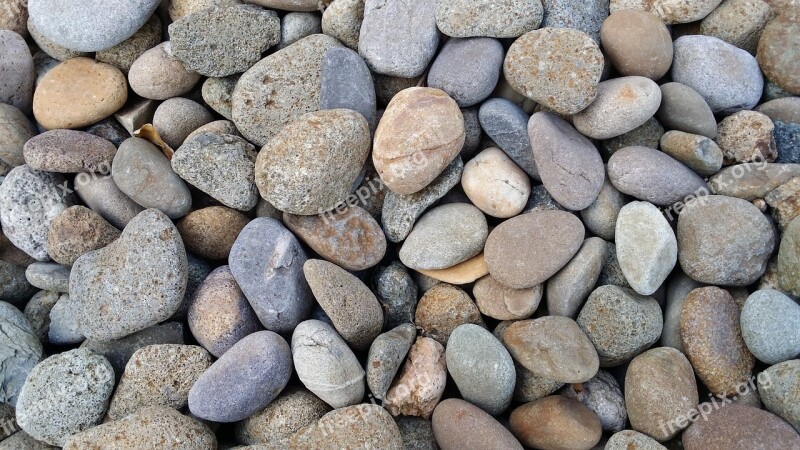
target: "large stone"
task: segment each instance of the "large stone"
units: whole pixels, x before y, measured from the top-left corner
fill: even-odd
[[[367,121],[372,131],[376,128],[376,99],[375,88],[371,74],[363,59],[355,52],[347,48],[338,47],[327,50],[322,65],[322,81],[320,93],[320,110],[343,108],[358,111]]]
[[[468,446],[475,446],[475,448],[488,449],[523,450],[522,446],[512,433],[490,415],[471,403],[457,398],[452,398],[443,401],[437,406],[432,418],[433,432],[440,447],[447,450],[468,448]]]
[[[590,409],[578,401],[570,398],[556,395],[547,397],[518,407],[511,414],[509,420],[510,429],[523,444],[532,448],[553,448],[590,449],[599,443],[602,433],[600,421],[596,414]]]
[[[794,12],[774,17],[764,28],[758,43],[757,56],[759,65],[768,79],[774,82],[781,88],[794,95],[800,94],[800,78],[797,74],[800,69],[797,61],[798,51],[800,51],[800,40],[797,35],[800,30],[800,17]]]
[[[573,123],[576,129],[586,136],[596,139],[607,139],[618,136],[633,130],[642,125],[655,114],[659,107],[661,100],[661,92],[657,84],[648,78],[637,76],[630,76],[612,79],[602,82],[597,86],[597,96],[593,102],[584,109],[573,116]]]
[[[740,322],[742,336],[750,352],[759,360],[768,364],[776,364],[793,358],[800,354],[800,306],[789,297],[776,290],[767,289],[756,291],[749,296],[741,311]]]
[[[712,111],[704,98],[695,89],[680,83],[670,82],[661,85],[662,100],[656,115],[658,119],[666,128],[704,136],[713,139],[717,132],[717,123]]]

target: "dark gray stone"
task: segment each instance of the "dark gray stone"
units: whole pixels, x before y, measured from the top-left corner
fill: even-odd
[[[16,405],[18,397],[28,374],[43,357],[43,348],[26,317],[19,310],[7,303],[0,301],[0,381],[3,388],[0,392],[0,400],[11,405]]]
[[[328,50],[325,54],[322,65],[322,82],[320,94],[320,110],[341,108],[353,110],[362,114],[370,125],[370,129],[374,130],[376,126],[376,97],[374,85],[369,69],[362,58],[354,51],[344,47],[339,47]]]
[[[0,260],[0,301],[7,302],[19,307],[21,307],[36,293],[37,289],[28,282],[25,275],[26,269],[2,260]]]
[[[37,262],[28,266],[25,273],[26,278],[30,284],[42,290],[62,292],[68,292],[69,288],[69,284],[70,268],[56,263],[51,263]]]
[[[504,57],[504,50],[502,45],[498,40],[484,37],[462,39],[452,38],[447,41],[432,64],[428,74],[427,83],[428,87],[437,88],[443,90],[455,100],[460,107],[468,107],[478,104],[489,96],[497,85]]]
[[[5,103],[15,107],[24,113],[30,114],[31,110],[35,76],[33,59],[24,38],[12,31],[6,30],[0,30],[0,72],[3,76],[0,80],[0,103]]]
[[[778,153],[778,158],[774,161],[777,163],[800,163],[800,124],[794,123],[787,123],[775,120],[773,133]]]
[[[402,364],[411,346],[416,338],[416,327],[410,323],[405,323],[377,337],[370,347],[366,365],[366,379],[369,388],[375,398],[383,399]]]
[[[482,104],[479,111],[479,118],[481,126],[487,135],[521,168],[529,175],[536,180],[541,180],[534,159],[527,129],[529,117],[520,107],[508,100],[501,98],[492,98]]]
[[[384,329],[391,329],[405,323],[413,323],[418,297],[418,287],[406,268],[398,261],[394,261],[388,266],[379,268],[376,272],[373,282],[375,293],[379,301],[383,306],[385,317]]]

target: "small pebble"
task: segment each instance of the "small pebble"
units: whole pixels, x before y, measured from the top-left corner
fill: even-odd
[[[723,119],[718,126],[718,133],[715,139],[723,153],[726,165],[738,163],[774,161],[778,155],[775,139],[773,135],[774,125],[769,117],[761,113],[753,111],[740,111]]]
[[[673,55],[672,40],[668,29],[657,16],[648,12],[636,10],[618,10],[609,16],[603,23],[600,33],[601,42],[613,65],[622,76],[642,76],[654,80],[658,80],[668,72],[672,63]]]
[[[636,292],[642,295],[651,295],[657,290],[667,278],[677,263],[678,255],[678,243],[672,228],[659,209],[647,202],[631,202],[624,206],[618,215],[616,229],[616,242],[617,258],[627,281]]]
[[[178,59],[173,54],[170,41],[166,41],[144,52],[134,61],[129,70],[128,79],[131,89],[138,95],[146,99],[163,100],[183,95],[189,92],[200,79],[200,75],[190,70]]]
[[[384,406],[393,416],[418,416],[429,420],[444,392],[447,376],[445,348],[435,340],[425,337],[418,337],[410,350],[405,364],[386,394],[384,400]]]
[[[627,196],[618,191],[607,177],[606,177],[598,195],[594,202],[585,209],[580,212],[583,222],[587,229],[601,238],[610,241],[614,240],[616,229],[616,222],[618,215],[622,208],[628,201]]]
[[[597,87],[597,97],[589,106],[573,116],[573,123],[576,129],[588,137],[596,139],[608,139],[630,131],[643,124],[655,114],[659,107],[661,100],[661,93],[657,84],[648,78],[637,76],[628,76],[601,82]]]
[[[490,98],[481,104],[478,115],[481,128],[523,171],[536,180],[541,180],[539,175],[532,152],[528,131],[529,115],[517,105],[508,100],[500,98]]]
[[[374,397],[380,399],[384,398],[404,360],[416,338],[416,330],[413,324],[406,323],[378,336],[371,344],[367,358],[366,369],[366,376],[367,384]]]
[[[600,420],[601,426],[604,431],[618,432],[624,428],[627,422],[627,416],[624,397],[617,381],[611,373],[600,370],[595,377],[579,386],[569,385],[562,390],[562,395],[578,400],[594,412]]]
[[[660,122],[669,129],[705,136],[711,139],[715,138],[717,133],[717,122],[711,109],[702,96],[692,88],[684,84],[674,82],[670,82],[661,85],[662,100],[656,115]]]
[[[445,346],[452,331],[462,324],[469,323],[484,326],[479,310],[467,293],[458,287],[445,283],[439,283],[426,291],[417,305],[414,323],[419,327],[421,336],[432,338]]]
[[[608,251],[607,243],[598,237],[590,237],[584,241],[579,250],[566,266],[547,281],[546,296],[549,315],[568,317],[574,319],[578,314],[584,302],[589,296],[597,282],[606,259]]]
[[[47,262],[36,262],[28,266],[25,273],[27,279],[30,284],[40,289],[48,291],[64,292],[68,292],[69,286],[70,269],[57,263]]]
[[[383,307],[385,319],[384,329],[390,329],[406,323],[413,323],[417,304],[419,288],[405,267],[399,261],[394,261],[390,265],[378,268],[373,279],[373,286],[376,296]]]
[[[161,103],[155,111],[152,121],[153,126],[163,140],[171,147],[176,149],[182,145],[191,132],[198,128],[211,122],[213,118],[209,112],[200,104],[185,98],[178,97],[168,99]]]
[[[154,14],[140,29],[129,38],[110,48],[97,52],[94,58],[98,61],[115,66],[125,73],[129,72],[132,65],[144,52],[156,46],[161,42],[162,34],[162,23],[157,14]]]
[[[664,134],[660,141],[660,147],[663,152],[692,169],[699,175],[704,177],[714,175],[721,169],[724,157],[723,152],[717,144],[706,136],[687,133],[682,131],[672,130]]]
[[[448,40],[444,45],[430,67],[427,80],[428,86],[442,90],[452,97],[461,108],[475,105],[488,98],[496,86],[498,81],[504,56],[504,51],[502,45],[498,40],[489,38],[476,38],[460,39],[454,38]]]
[[[365,0],[334,0],[323,12],[321,25],[323,33],[337,39],[350,49],[358,51],[361,24],[364,16]]]
[[[749,296],[741,312],[740,320],[741,332],[748,349],[757,359],[767,364],[775,364],[795,358],[800,352],[800,307],[790,298],[777,290],[758,290]]]
[[[489,275],[478,280],[473,287],[473,293],[478,307],[481,313],[498,320],[516,320],[529,318],[537,310],[542,298],[543,285],[539,285],[524,289],[512,289],[504,286]]]
[[[137,215],[145,209],[134,201],[121,191],[110,174],[97,174],[84,172],[76,176],[76,180],[80,180],[75,186],[75,190],[81,200],[90,208],[115,227],[119,229],[123,228]]]

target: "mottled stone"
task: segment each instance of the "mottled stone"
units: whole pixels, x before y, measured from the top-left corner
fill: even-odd
[[[287,447],[292,436],[301,429],[307,426],[312,426],[331,409],[328,405],[306,389],[294,387],[287,387],[279,396],[264,409],[236,424],[235,433],[238,441],[245,444],[258,445],[262,444],[283,447]]]
[[[624,397],[617,381],[611,373],[600,370],[594,378],[578,386],[574,385],[568,385],[561,391],[561,395],[578,400],[598,415],[603,431],[617,432],[625,428],[627,421]]]
[[[651,295],[661,286],[677,263],[678,255],[678,243],[670,224],[664,217],[661,211],[649,202],[630,202],[622,208],[617,219],[616,232],[616,247],[618,261],[627,281],[636,292],[642,295]]]
[[[332,411],[321,418],[318,422],[300,430],[289,440],[289,448],[308,448],[329,449],[352,448],[377,448],[389,450],[400,450],[404,447],[399,429],[390,415],[380,405],[361,404],[356,406],[345,407]]]
[[[85,173],[78,174],[76,179],[82,181],[75,184],[75,191],[83,202],[90,208],[118,229],[124,228],[135,216],[145,210],[142,206],[136,203],[121,191],[109,173],[104,175]]]
[[[500,320],[516,320],[529,318],[537,309],[542,298],[543,286],[539,285],[524,289],[513,289],[506,287],[489,275],[478,280],[473,287],[473,293],[479,310],[485,315]]]
[[[715,140],[724,154],[725,164],[774,161],[778,155],[775,139],[773,135],[774,125],[769,117],[761,113],[753,111],[739,111],[723,119],[718,126],[718,134]]]
[[[181,146],[189,135],[198,128],[211,122],[214,118],[207,109],[200,104],[187,98],[175,97],[166,100],[159,105],[155,111],[152,121],[153,127],[163,141],[172,148],[176,149]]]
[[[794,95],[800,94],[800,78],[797,74],[800,69],[797,60],[798,52],[800,48],[800,40],[797,35],[800,31],[800,16],[795,12],[781,15],[770,20],[764,28],[758,43],[757,53],[758,63],[765,76],[775,83],[781,88]]]
[[[703,19],[700,25],[700,34],[716,37],[735,46],[743,49],[752,54],[756,53],[759,39],[765,26],[773,13],[768,2],[757,0],[728,0],[723,2]]]
[[[642,450],[667,450],[667,448],[663,446],[658,442],[645,434],[632,430],[623,430],[616,433],[610,437],[606,444],[605,449],[608,450],[627,450],[631,449]]]
[[[463,324],[470,323],[483,326],[484,324],[477,307],[467,293],[455,286],[445,283],[441,283],[434,286],[423,295],[416,308],[415,323],[420,329],[420,335],[434,339],[445,346],[450,335],[454,329]]]
[[[0,103],[0,160],[11,166],[17,166],[25,163],[23,151],[25,143],[36,135],[37,131],[31,122],[20,110],[9,104]]]
[[[433,431],[439,446],[444,449],[451,449],[466,448],[470,446],[486,449],[496,449],[521,450],[522,446],[510,432],[490,415],[479,408],[464,400],[453,398],[442,401],[437,407],[432,417]]]
[[[413,324],[405,323],[394,328],[389,331],[378,336],[373,342],[370,347],[366,365],[366,378],[368,386],[374,397],[380,399],[384,398],[416,337],[416,330]]]
[[[166,41],[144,52],[134,61],[129,70],[128,77],[131,89],[138,95],[147,99],[158,100],[164,100],[186,94],[193,88],[200,78],[199,74],[190,70],[177,58],[173,54],[170,41]]]
[[[538,28],[542,20],[543,10],[541,2],[537,0],[504,0],[500,2],[490,2],[486,0],[473,1],[453,0],[441,0],[436,10],[436,23],[438,27],[445,35],[461,38],[483,36],[498,38],[515,38],[527,32]]]
[[[441,344],[432,339],[425,337],[419,337],[411,348],[405,365],[386,394],[384,400],[384,405],[392,415],[419,416],[429,420],[444,391],[447,377],[445,350]]]
[[[26,163],[34,170],[63,173],[92,172],[106,172],[110,169],[116,150],[114,144],[107,140],[82,131],[68,130],[51,130],[33,137],[25,143],[23,151]]]
[[[705,17],[720,4],[721,0],[705,0],[696,2],[689,4],[684,3],[679,0],[657,0],[653,1],[637,0],[612,0],[610,6],[611,12],[613,13],[619,10],[632,9],[646,11],[655,14],[666,24],[679,24],[697,21]]]
[[[800,438],[795,430],[785,422],[775,415],[757,408],[736,404],[715,408],[713,404],[705,403],[701,411],[712,411],[705,415],[704,420],[697,420],[683,433],[682,440],[683,447],[687,450],[697,450],[707,448],[745,449],[760,448],[776,448],[785,449],[800,446]]]
[[[511,414],[509,420],[510,429],[521,442],[527,446],[535,448],[554,448],[591,449],[599,442],[602,435],[600,420],[594,412],[577,400],[557,395],[547,397],[518,407]]]
[[[687,133],[682,131],[672,130],[663,135],[660,142],[660,147],[662,151],[692,169],[700,176],[710,176],[715,174],[721,169],[723,162],[723,152],[717,144],[706,136]]]
[[[680,335],[680,318],[684,303],[686,298],[691,291],[705,285],[692,279],[679,270],[675,274],[669,281],[666,286],[666,294],[664,310],[664,322],[661,340],[662,346],[674,348],[684,353],[683,342]]]
[[[337,39],[350,49],[358,51],[361,24],[364,16],[365,0],[335,0],[323,12],[321,25],[323,33]]]
[[[600,145],[604,155],[610,155],[623,148],[633,146],[642,146],[655,149],[659,148],[659,141],[665,132],[664,128],[655,117],[651,117],[641,125],[632,130],[615,137],[601,141]]]
[[[655,80],[659,79],[667,73],[672,63],[673,55],[672,41],[669,30],[657,16],[648,12],[637,10],[617,10],[604,21],[600,31],[600,36],[603,47],[614,67],[622,76],[641,76]]]

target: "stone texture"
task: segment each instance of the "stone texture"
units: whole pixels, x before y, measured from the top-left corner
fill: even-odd
[[[280,40],[277,46],[279,50],[309,35],[322,33],[321,24],[321,17],[313,12],[290,12],[282,18],[280,26]]]
[[[38,133],[30,121],[20,110],[9,104],[0,103],[0,161],[12,166],[20,165],[25,163],[23,151],[25,143]]]
[[[795,177],[800,175],[800,164],[784,164],[763,162],[736,165],[722,169],[719,173],[710,178],[709,184],[716,194],[739,198],[750,201],[767,196],[771,191]]]
[[[602,82],[597,86],[597,96],[593,102],[584,109],[573,116],[573,123],[576,129],[586,136],[596,139],[608,139],[630,131],[642,125],[655,114],[659,107],[661,99],[661,93],[657,84],[648,78],[637,76],[628,76],[613,79]]]
[[[236,424],[235,431],[237,441],[245,444],[256,445],[262,444],[283,447],[288,447],[291,437],[302,428],[312,426],[331,409],[328,405],[306,389],[294,387],[287,387],[279,396],[264,409]]]
[[[699,420],[683,433],[682,440],[683,447],[688,450],[707,448],[746,449],[755,448],[790,448],[800,445],[800,437],[789,425],[774,414],[749,406],[735,404],[714,410],[707,402],[705,407],[713,409],[705,420]]]
[[[145,209],[136,203],[120,190],[110,174],[99,175],[83,172],[75,178],[83,181],[76,183],[75,190],[82,201],[90,208],[118,229],[124,228],[135,216]]]
[[[142,53],[131,65],[128,75],[128,79],[131,89],[138,95],[147,99],[158,100],[164,100],[186,94],[193,88],[200,78],[199,74],[190,70],[178,59],[173,54],[170,41],[166,41]]]
[[[651,117],[641,125],[628,132],[612,138],[601,141],[600,145],[604,155],[610,156],[617,151],[623,148],[633,146],[642,146],[655,149],[659,148],[659,141],[665,132],[664,128],[655,117]]]
[[[800,426],[800,411],[797,406],[797,387],[800,382],[800,367],[797,360],[790,360],[769,367],[757,376],[758,386],[758,391],[767,409],[785,420],[797,430]]]
[[[383,307],[385,322],[384,329],[389,329],[405,323],[413,323],[418,297],[419,288],[406,268],[398,261],[393,261],[390,265],[378,268],[373,277],[372,285],[376,296]]]
[[[775,139],[773,135],[774,125],[769,117],[761,113],[753,111],[740,111],[723,119],[718,126],[718,134],[715,140],[724,154],[724,164],[773,161],[778,157]]]
[[[483,38],[449,39],[444,45],[430,67],[427,79],[427,85],[444,91],[453,98],[460,107],[469,107],[477,104],[489,97],[497,85],[504,57],[504,50],[501,43],[497,39]]]
[[[767,364],[776,364],[796,357],[800,352],[800,306],[787,296],[777,290],[757,290],[749,296],[741,312],[740,319],[741,333],[749,351],[758,359]]]
[[[221,206],[213,206],[192,211],[176,225],[188,250],[201,257],[213,260],[226,260],[232,247],[238,235],[251,219],[237,211]]]
[[[479,408],[464,400],[452,398],[441,402],[434,412],[432,419],[433,431],[440,448],[447,449],[466,448],[472,444],[477,448],[519,450],[523,448],[517,439],[499,422],[490,415]]]
[[[108,49],[97,52],[95,56],[95,60],[115,66],[127,74],[135,60],[145,52],[151,48],[156,46],[161,42],[162,34],[162,23],[157,14],[154,14],[139,30],[126,40]]]
[[[800,97],[785,97],[763,102],[754,109],[768,116],[773,122],[777,121],[794,124],[800,124]]]
[[[391,450],[399,450],[403,448],[403,443],[400,431],[390,415],[378,405],[362,404],[346,407],[332,411],[321,418],[317,423],[302,429],[289,440],[289,448],[317,448],[321,449],[350,448],[377,448]]]
[[[482,314],[498,320],[516,320],[529,318],[537,309],[542,298],[543,286],[539,285],[525,289],[512,289],[504,286],[489,275],[478,280],[473,287],[473,293],[478,307]]]
[[[558,448],[591,449],[599,442],[602,435],[602,431],[600,421],[596,414],[577,400],[561,396],[549,396],[534,402],[528,403],[517,408],[512,412],[509,421],[510,429],[521,442],[527,446],[535,448]]]
[[[765,26],[772,15],[769,3],[759,0],[728,0],[721,3],[718,7],[702,20],[700,27],[700,34],[716,37],[735,46],[743,49],[752,54],[756,53],[759,39]]]
[[[0,11],[0,29],[10,30],[24,36],[26,32],[26,22],[28,18],[27,2],[23,0],[5,0],[3,3],[4,7],[2,11]]]
[[[594,202],[585,209],[580,212],[584,224],[589,231],[603,239],[611,241],[614,239],[616,230],[616,220],[621,209],[628,201],[627,196],[618,191],[613,185],[610,180],[606,177],[599,193]]]
[[[43,348],[31,324],[20,311],[8,303],[0,302],[0,351],[0,361],[2,369],[0,373],[0,380],[2,384],[2,390],[0,390],[0,400],[15,407],[18,402],[19,396],[28,375],[40,361],[43,357]]]
[[[605,449],[610,450],[625,450],[629,449],[646,450],[666,450],[666,447],[663,446],[657,441],[646,435],[633,430],[624,430],[616,433],[610,437],[606,444]]]
[[[673,55],[672,41],[669,30],[657,16],[648,12],[637,10],[617,10],[604,21],[600,31],[600,36],[603,47],[615,69],[623,76],[642,76],[657,81],[667,73],[672,63]]]
[[[662,151],[692,169],[699,175],[704,177],[714,175],[721,169],[723,162],[723,153],[719,146],[713,141],[705,136],[687,133],[681,131],[673,130],[665,133],[660,142],[660,147]]]
[[[367,384],[374,397],[380,399],[384,398],[404,360],[416,338],[416,330],[413,324],[405,323],[394,328],[389,331],[378,336],[371,344],[367,358],[366,369],[366,376]]]
[[[467,293],[455,286],[445,283],[440,283],[429,289],[422,297],[417,305],[414,323],[419,327],[421,336],[433,338],[441,344],[446,345],[450,335],[454,329],[463,324],[468,323],[484,325],[479,310]]]
[[[66,130],[52,130],[33,137],[25,143],[23,151],[26,163],[34,170],[63,173],[92,172],[108,172],[117,149],[114,144],[107,140],[82,131]]]
[[[800,78],[797,74],[800,69],[797,60],[797,55],[800,48],[800,39],[796,36],[800,30],[800,16],[796,12],[780,15],[770,20],[764,28],[758,43],[757,53],[758,63],[765,76],[787,92],[795,95],[800,94]]]
[[[626,279],[634,290],[641,295],[651,295],[661,286],[677,263],[678,255],[678,243],[672,228],[659,209],[647,202],[630,202],[622,208],[617,219],[616,232],[616,243],[617,257],[621,268]]]
[[[688,5],[678,0],[658,0],[650,2],[642,0],[613,0],[610,5],[611,12],[613,13],[619,10],[630,9],[648,11],[658,16],[665,24],[679,24],[697,21],[705,17],[720,4],[721,0],[705,0]]]
[[[8,104],[27,114],[31,113],[31,105],[35,76],[33,59],[23,37],[12,31],[0,30],[0,40],[2,44],[0,69],[3,74],[3,80],[0,84],[0,103]]]
[[[410,350],[405,364],[386,394],[384,400],[384,406],[393,416],[418,416],[429,420],[444,392],[447,376],[445,349],[438,341],[425,337],[418,337]]]
[[[441,0],[436,10],[436,23],[441,31],[448,36],[460,38],[483,36],[498,38],[515,38],[527,32],[538,28],[542,20],[543,10],[541,2],[536,0],[504,0],[500,2],[489,2],[485,0],[468,2],[461,0]]]
[[[433,270],[450,268],[475,256],[481,252],[488,235],[488,227],[485,216],[477,207],[465,203],[452,203],[436,207],[430,210],[419,219],[400,249],[399,258],[404,265],[415,270]]]
[[[691,291],[705,285],[696,281],[686,275],[679,269],[666,285],[666,294],[664,310],[664,322],[661,340],[661,344],[665,347],[672,347],[684,353],[683,343],[680,334],[680,318],[684,303],[686,298]]]
[[[322,17],[322,32],[337,39],[350,49],[357,51],[358,49],[361,24],[364,16],[365,0],[335,0],[324,11]]]
[[[607,243],[598,237],[591,237],[584,241],[580,249],[567,265],[547,281],[546,295],[548,312],[551,315],[575,318],[584,302],[598,281],[601,271],[607,257],[608,250]]]
[[[600,370],[595,377],[579,386],[570,385],[561,390],[561,395],[578,400],[594,412],[599,418],[603,431],[617,432],[623,429],[627,422],[624,397],[617,381],[611,373]]]
[[[181,146],[189,135],[197,129],[211,122],[214,118],[207,109],[200,104],[187,98],[175,97],[166,100],[159,105],[155,111],[152,121],[153,127],[163,141],[172,148],[176,149]]]
[[[705,99],[694,89],[684,84],[674,82],[670,82],[661,85],[662,100],[656,115],[659,120],[666,128],[704,136],[713,139],[717,132],[717,123],[712,111]]]
[[[583,0],[579,1],[567,0],[544,0],[542,3],[544,7],[544,14],[541,27],[563,28],[573,28],[581,31],[589,35],[596,42],[600,43],[600,31],[602,23],[609,15],[609,3],[602,0]]]
[[[322,77],[320,95],[320,110],[344,108],[359,112],[367,121],[372,131],[376,127],[376,95],[372,76],[364,60],[354,51],[347,48],[338,47],[327,50],[322,65]]]
[[[490,98],[481,104],[478,115],[481,128],[519,167],[535,180],[541,180],[533,156],[527,128],[530,117],[524,110],[512,102],[502,98]]]

